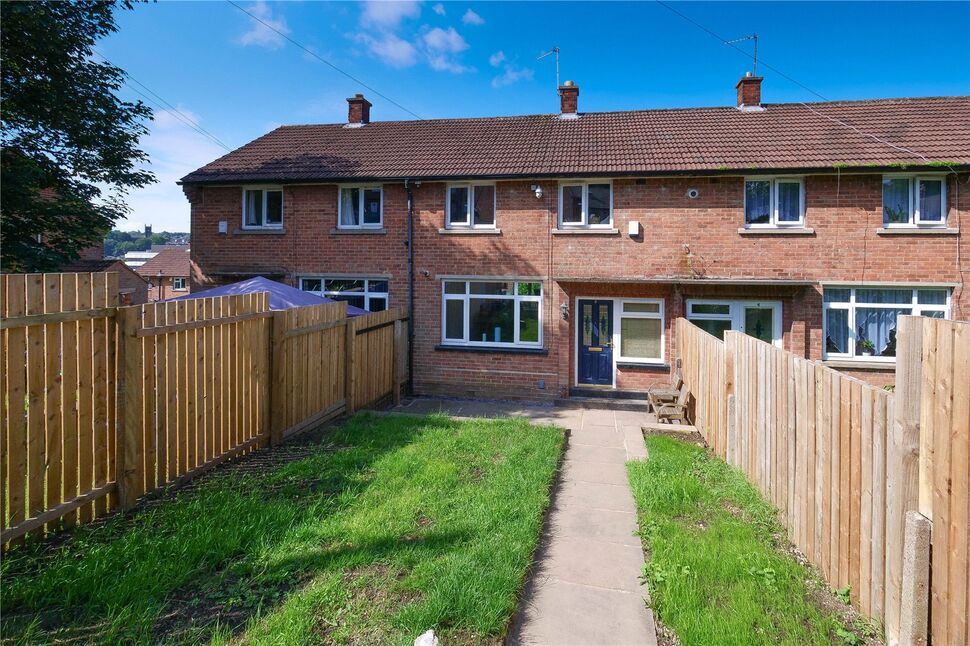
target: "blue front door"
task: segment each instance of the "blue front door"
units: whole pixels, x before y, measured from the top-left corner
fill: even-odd
[[[613,302],[608,300],[591,300],[579,299],[578,304],[579,315],[578,328],[578,384],[588,384],[613,386],[613,349],[612,345],[613,323]]]

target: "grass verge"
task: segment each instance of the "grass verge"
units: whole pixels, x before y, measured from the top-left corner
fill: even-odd
[[[31,644],[73,640],[89,643],[222,643],[240,638],[254,644],[356,643],[407,644],[431,627],[448,643],[498,643],[513,612],[538,536],[564,440],[561,429],[530,426],[523,420],[451,420],[445,417],[377,416],[363,414],[354,418],[301,450],[299,459],[246,467],[247,460],[216,471],[193,487],[132,515],[81,528],[62,543],[31,545],[11,552],[0,566],[3,640]]]
[[[654,609],[660,621],[671,629],[683,645],[814,644],[860,644],[874,639],[873,631],[859,621],[845,625],[852,612],[833,597],[816,574],[789,553],[787,537],[776,519],[776,512],[738,470],[711,456],[701,447],[663,436],[647,436],[649,460],[628,463],[627,468],[638,510],[641,537],[648,557],[645,572]]]

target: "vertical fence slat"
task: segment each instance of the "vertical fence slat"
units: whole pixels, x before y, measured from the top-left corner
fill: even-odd
[[[7,375],[7,386],[9,403],[9,415],[7,420],[8,436],[7,452],[9,487],[9,526],[14,526],[27,519],[26,496],[27,458],[27,420],[26,409],[27,387],[27,328],[12,328],[8,330]],[[26,276],[12,275],[5,277],[8,281],[6,314],[9,318],[26,314]]]
[[[950,422],[953,406],[953,335],[951,326],[933,319],[928,325],[936,328],[935,390],[931,401],[928,394],[924,389],[922,407],[931,409],[931,431],[933,439],[933,489],[932,493],[933,525],[932,540],[931,617],[935,613],[945,613],[950,603],[949,577],[950,561],[950,470],[951,459],[950,444]],[[952,644],[948,621],[932,621],[932,641],[936,644]]]
[[[45,416],[46,436],[46,508],[51,508],[64,501],[62,485],[63,466],[62,459],[63,441],[61,419],[61,399],[62,385],[61,362],[62,358],[61,333],[61,324],[55,323],[45,325],[46,369],[46,412]],[[50,274],[45,277],[45,294],[44,313],[61,312],[61,274]]]

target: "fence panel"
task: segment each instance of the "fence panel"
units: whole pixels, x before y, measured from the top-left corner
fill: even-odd
[[[353,335],[353,349],[350,355],[351,384],[352,404],[354,409],[370,406],[389,396],[398,398],[401,384],[400,347],[402,343],[402,320],[404,316],[402,309],[397,308],[350,319],[348,329],[348,338]]]
[[[0,312],[2,316],[3,375],[2,452],[0,475],[5,492],[0,501],[3,543],[30,532],[40,535],[57,527],[88,520],[109,510],[107,496],[114,490],[113,457],[114,400],[113,396],[115,336],[112,316],[118,303],[118,274],[9,274],[0,276]]]

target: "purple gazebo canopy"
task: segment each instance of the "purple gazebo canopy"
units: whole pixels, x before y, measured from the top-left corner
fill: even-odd
[[[172,301],[221,296],[226,296],[265,292],[269,292],[269,304],[271,310],[284,310],[292,308],[334,302],[334,299],[327,298],[258,276],[250,279],[189,294],[168,300]],[[367,311],[347,304],[347,315],[351,317],[367,314]]]

